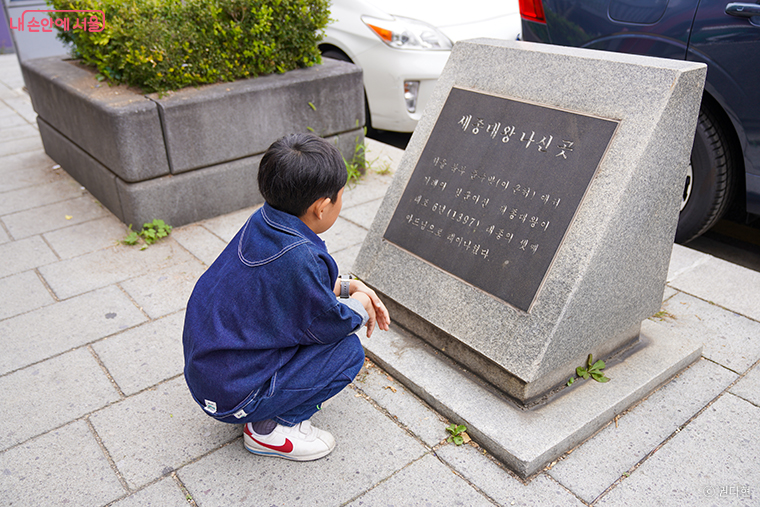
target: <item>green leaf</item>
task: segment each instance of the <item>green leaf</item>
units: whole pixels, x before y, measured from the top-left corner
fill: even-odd
[[[601,370],[605,368],[605,364],[603,360],[598,360],[593,364],[592,369],[599,370]]]
[[[593,360],[593,355],[591,354],[590,353],[587,360],[587,364],[589,368],[592,366]]]
[[[125,244],[130,245],[134,245],[137,243],[138,239],[138,233],[135,231],[131,231],[122,242]]]
[[[462,445],[464,441],[463,437],[462,437],[458,435],[453,437],[453,442],[458,446]]]
[[[580,377],[587,378],[588,374],[586,368],[582,367],[577,367],[576,370],[576,375]]]
[[[308,102],[309,107],[310,106],[312,110],[316,111],[316,107],[312,102]]]
[[[610,379],[603,375],[602,373],[598,372],[592,372],[591,374],[592,378],[598,382],[603,383],[608,382]]]
[[[575,379],[574,377],[571,377],[568,381],[566,385],[569,386],[570,386],[574,383]]]

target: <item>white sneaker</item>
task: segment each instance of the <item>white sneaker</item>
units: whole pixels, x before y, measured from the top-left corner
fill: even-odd
[[[260,435],[253,431],[252,424],[248,422],[244,428],[244,444],[247,450],[258,455],[275,456],[297,461],[307,461],[319,459],[330,453],[335,448],[335,439],[330,433],[311,426],[310,421],[306,420],[292,427],[277,424],[276,428],[268,435]]]

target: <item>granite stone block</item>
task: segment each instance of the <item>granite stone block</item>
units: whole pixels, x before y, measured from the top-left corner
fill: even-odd
[[[0,373],[10,372],[131,327],[147,320],[123,292],[116,287],[108,287],[47,306],[0,322],[0,346],[4,352],[0,357]]]
[[[468,445],[458,447],[454,445],[446,445],[436,450],[437,456],[442,459],[451,467],[473,484],[499,505],[525,507],[564,506],[580,506],[585,505],[569,491],[545,474],[538,475],[525,484],[490,458],[483,454],[480,450]],[[519,428],[509,430],[519,432]]]
[[[394,326],[387,332],[377,331],[369,340],[360,335],[368,357],[448,419],[466,425],[470,436],[496,458],[522,477],[529,477],[588,438],[614,418],[699,358],[701,349],[698,345],[667,333],[667,328],[660,323],[647,320],[642,325],[643,346],[608,364],[604,374],[613,380],[604,384],[579,380],[545,404],[527,410],[518,406],[470,372],[462,368],[419,338]],[[505,428],[519,428],[519,432],[505,431]]]
[[[184,309],[196,282],[205,269],[202,264],[194,260],[190,260],[162,270],[156,271],[122,282],[121,285],[145,313],[153,319],[159,318],[178,311]]]
[[[169,237],[167,237],[142,251],[139,246],[119,245],[62,261],[40,268],[40,273],[53,291],[61,299],[65,299],[148,273],[166,269],[175,264],[193,260],[189,253]]]
[[[426,451],[422,445],[350,389],[345,389],[334,398],[330,404],[312,418],[312,424],[332,433],[338,443],[333,452],[320,460],[300,463],[254,455],[245,450],[241,439],[208,455],[178,471],[178,475],[198,505],[248,506],[261,496],[263,484],[267,500],[271,505],[304,506],[329,506],[342,505],[391,476],[398,470],[421,457]]]
[[[549,390],[561,386],[590,353],[602,359],[636,340],[641,322],[660,309],[676,226],[683,182],[691,147],[707,67],[701,64],[523,42],[476,39],[456,43],[426,110],[411,139],[354,267],[358,275],[392,302],[396,321],[420,336],[522,403],[539,402]],[[455,277],[383,238],[447,98],[454,87],[588,115],[621,121],[557,251],[531,307],[525,312]],[[548,183],[549,192],[562,190],[562,182]]]
[[[123,477],[131,488],[140,487],[165,475],[240,436],[241,426],[218,422],[207,416],[193,400],[182,377],[160,385],[108,407],[92,415],[90,420]],[[225,466],[224,471],[232,470]]]
[[[760,453],[760,440],[754,437],[760,418],[760,408],[734,396],[722,397],[709,407],[685,428],[675,435],[669,443],[648,459],[606,495],[595,506],[627,506],[639,504],[644,497],[649,504],[667,507],[677,507],[687,505],[728,505],[739,507],[757,506],[758,501],[760,478],[760,470],[757,466],[757,457]],[[735,488],[730,496],[721,497],[721,487],[728,493],[731,486]],[[740,496],[738,487],[747,488],[747,494]]]
[[[0,378],[0,400],[3,406],[8,408],[3,417],[3,432],[0,436],[0,449],[5,449],[62,425],[119,399],[119,395],[90,352],[84,347],[75,350],[33,365]]]
[[[591,503],[616,481],[686,423],[704,407],[720,395],[737,377],[735,373],[707,360],[700,360],[632,409],[622,414],[619,418],[561,460],[547,473],[585,501]]]
[[[118,179],[117,184],[118,192],[124,214],[123,218],[125,223],[140,224],[160,218],[170,225],[180,226],[255,205],[263,202],[258,190],[256,177],[261,156],[257,155],[175,175],[171,175],[130,184]]]
[[[323,64],[286,73],[180,90],[160,97],[156,94],[148,95],[160,108],[172,170],[175,174],[263,153],[271,143],[284,135],[305,130],[306,125],[323,138],[355,130],[364,125],[364,112],[362,74],[360,67],[326,58]],[[343,156],[354,154],[352,149]],[[357,134],[363,139],[363,133],[359,130]]]
[[[85,421],[76,421],[0,454],[0,469],[3,475],[2,483],[3,501],[7,505],[31,506],[60,505],[64,500],[70,505],[105,505],[121,497],[126,493],[112,469]]]
[[[43,120],[38,117],[38,124],[46,153],[53,159],[73,178],[80,184],[88,189],[88,191],[116,216],[123,220],[123,212],[120,198],[118,194],[117,182],[118,178],[102,164]]]
[[[347,505],[351,507],[386,505],[386,506],[405,505],[456,505],[472,507],[492,507],[492,502],[456,475],[432,455],[427,455],[401,470],[389,479]]]
[[[93,348],[115,382],[127,397],[154,385],[182,374],[184,365],[182,342],[182,332],[184,320],[184,312],[180,312],[161,319],[150,322],[107,338],[94,344]]]
[[[95,72],[72,61],[63,60],[59,57],[50,57],[23,61],[21,65],[34,108],[40,118],[71,142],[89,154],[97,161],[125,181],[140,181],[170,173],[158,109],[154,102],[124,85],[110,86],[100,83],[94,78]]]
[[[14,275],[0,279],[0,320],[55,303],[54,299],[35,272],[30,270]]]

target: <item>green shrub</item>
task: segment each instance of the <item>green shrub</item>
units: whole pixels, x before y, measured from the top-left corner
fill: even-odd
[[[47,0],[55,10],[103,10],[107,24],[102,32],[92,32],[72,29],[75,19],[85,17],[82,13],[56,13],[56,17],[70,17],[69,31],[59,31],[59,38],[74,45],[76,57],[96,68],[103,77],[140,88],[146,93],[179,89],[188,86],[227,81],[286,71],[319,63],[320,57],[317,44],[329,19],[329,0]]]

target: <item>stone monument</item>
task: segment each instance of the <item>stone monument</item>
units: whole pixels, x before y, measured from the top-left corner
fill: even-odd
[[[521,410],[542,405],[563,387],[590,355],[602,359],[654,345],[641,334],[642,322],[660,309],[706,70],[702,64],[520,42],[478,39],[456,43],[426,111],[409,143],[398,170],[354,265],[354,272],[384,296],[395,322],[498,390]],[[697,348],[682,347],[658,378],[659,383],[699,356]],[[643,392],[624,396],[628,405],[647,394]],[[520,471],[528,474],[537,461]]]

